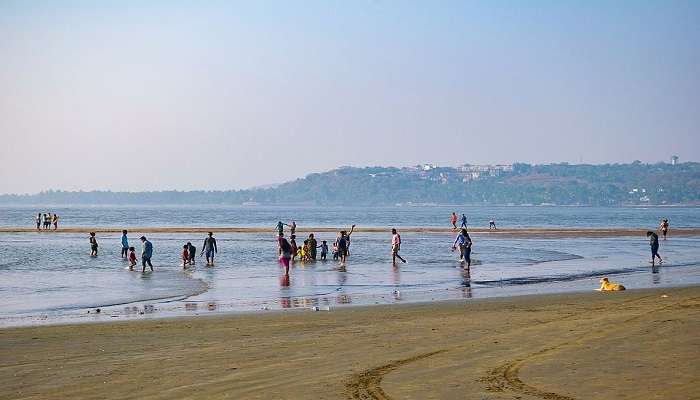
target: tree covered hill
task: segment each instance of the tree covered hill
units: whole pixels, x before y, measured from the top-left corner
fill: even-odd
[[[323,173],[317,173],[273,187],[233,191],[192,191],[124,192],[97,191],[87,192],[47,191],[32,195],[0,195],[0,203],[9,204],[242,204],[247,203],[270,204],[369,205],[391,205],[399,203],[472,204],[538,204],[579,205],[676,204],[700,204],[700,163],[690,162],[673,165],[665,163],[649,164],[635,162],[630,164],[582,165],[559,164],[533,165],[520,163],[515,165],[443,167],[428,165],[401,168],[387,167],[343,167]]]

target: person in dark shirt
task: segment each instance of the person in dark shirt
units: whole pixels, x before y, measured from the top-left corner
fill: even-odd
[[[659,239],[657,234],[651,231],[647,231],[646,236],[649,238],[649,242],[651,250],[651,262],[653,267],[655,262],[655,258],[658,258],[660,264],[662,261],[662,259],[658,252],[659,246]]]
[[[194,265],[195,264],[196,252],[196,247],[191,244],[191,242],[187,242],[188,251],[189,255],[189,261],[190,265]]]
[[[206,253],[207,266],[214,266],[214,256],[218,251],[215,238],[213,238],[213,233],[209,232],[207,237],[204,241],[202,251],[202,253]]]

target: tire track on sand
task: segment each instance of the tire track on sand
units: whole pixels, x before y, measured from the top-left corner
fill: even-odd
[[[547,400],[575,400],[574,398],[556,393],[548,392],[527,384],[521,380],[519,374],[520,370],[526,363],[535,359],[545,357],[557,352],[567,347],[579,346],[588,341],[595,339],[601,339],[615,332],[626,329],[625,323],[633,321],[669,308],[680,306],[685,301],[694,301],[699,298],[690,298],[675,303],[650,310],[626,319],[621,326],[615,326],[612,328],[599,330],[582,335],[578,339],[562,343],[552,347],[546,348],[521,358],[504,363],[489,372],[490,373],[486,376],[479,380],[488,385],[487,390],[491,391],[502,392],[507,389],[517,393],[536,397]],[[651,296],[646,296],[635,301],[637,302]]]
[[[384,376],[394,370],[407,364],[433,356],[448,351],[444,349],[440,350],[421,354],[408,358],[392,362],[378,367],[363,371],[353,376],[346,386],[348,398],[355,400],[391,400],[391,397],[384,392],[380,385]]]

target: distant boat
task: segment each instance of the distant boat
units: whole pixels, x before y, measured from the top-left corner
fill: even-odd
[[[257,206],[261,204],[257,202],[250,200],[252,201],[247,201],[242,203],[242,206]]]

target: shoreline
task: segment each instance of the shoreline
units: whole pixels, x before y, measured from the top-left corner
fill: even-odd
[[[275,228],[248,227],[126,227],[74,227],[60,228],[56,230],[38,230],[32,227],[0,227],[0,233],[37,233],[41,234],[62,233],[113,233],[120,234],[124,228],[133,233],[204,233],[208,232],[219,233],[264,234],[276,234]],[[566,237],[608,237],[643,236],[647,230],[657,231],[657,229],[639,228],[616,228],[500,228],[496,230],[491,230],[487,228],[468,228],[470,234],[509,237],[549,237],[553,238]],[[396,226],[400,233],[457,233],[452,228],[436,227],[406,227]],[[297,227],[296,233],[310,233],[337,232],[342,229],[349,230],[348,226],[336,228],[332,227]],[[669,232],[669,237],[678,236],[700,236],[700,228],[671,228]],[[355,227],[355,233],[386,233],[390,231],[391,227]],[[288,230],[284,233],[288,235]]]
[[[211,398],[306,398],[333,399],[465,398],[500,399],[515,397],[564,399],[626,396],[630,398],[694,398],[700,394],[696,382],[700,369],[696,359],[700,338],[696,333],[700,325],[700,286],[677,288],[643,289],[612,293],[578,293],[535,295],[477,300],[343,308],[325,312],[278,312],[169,318],[89,324],[57,325],[0,329],[0,356],[5,363],[0,372],[2,398],[123,398],[135,396],[146,399],[206,397]]]

